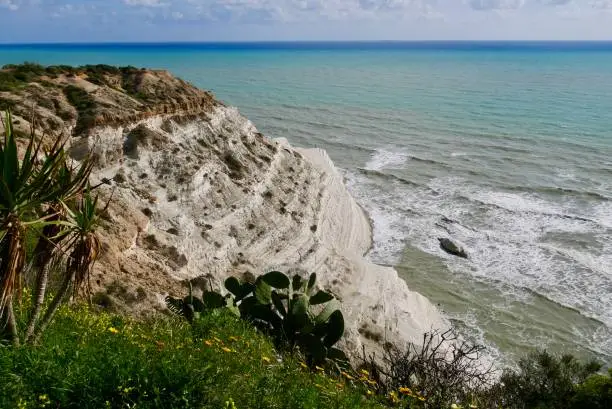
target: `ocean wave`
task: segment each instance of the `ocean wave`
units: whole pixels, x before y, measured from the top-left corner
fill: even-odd
[[[367,176],[380,178],[383,179],[390,180],[410,186],[422,188],[426,188],[426,186],[399,176],[389,173],[385,173],[380,170],[371,169],[365,168],[357,168],[357,171],[362,174]]]
[[[516,193],[499,190],[490,190],[490,187],[484,188],[481,186],[470,184],[459,178],[443,178],[434,180],[428,185],[432,190],[446,194],[447,200],[451,200],[461,199],[478,204],[481,206],[499,209],[510,213],[517,214],[531,215],[577,221],[588,223],[602,227],[607,227],[607,220],[594,218],[573,213],[570,209],[566,208],[561,204],[548,201],[543,199],[532,193],[526,193],[523,188],[520,193]]]
[[[532,187],[522,186],[504,186],[504,188],[512,191],[523,192],[529,191],[531,193],[540,193],[548,195],[560,197],[565,197],[569,196],[574,197],[607,201],[612,201],[612,197],[609,197],[597,192],[567,188],[552,186],[536,186]]]
[[[392,264],[398,261],[407,244],[445,260],[450,269],[461,275],[466,275],[500,289],[507,298],[525,303],[536,294],[606,325],[612,334],[612,278],[606,270],[606,265],[612,265],[612,230],[607,228],[606,221],[610,214],[609,201],[592,198],[600,206],[593,206],[582,213],[575,213],[561,202],[544,200],[535,193],[520,193],[495,190],[452,177],[436,179],[426,185],[415,183],[379,170],[360,169],[357,173],[349,171],[350,187],[357,199],[369,213],[374,225],[374,246],[369,256],[375,261]],[[439,247],[436,237],[449,237],[464,245],[470,255],[469,261],[459,260],[444,253]],[[571,249],[566,242],[544,240],[550,231],[565,235],[584,234],[591,238],[580,251]],[[590,345],[591,349],[612,357],[612,348]],[[388,183],[381,183],[380,177],[388,179]]]
[[[398,167],[402,165],[407,161],[409,157],[406,153],[381,149],[377,149],[365,166],[365,169],[370,170],[379,171],[391,167]]]

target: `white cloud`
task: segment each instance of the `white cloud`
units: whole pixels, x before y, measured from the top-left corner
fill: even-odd
[[[595,0],[590,2],[590,4],[593,8],[607,10],[612,10],[612,0]]]
[[[472,9],[481,11],[498,10],[515,10],[519,9],[524,6],[526,0],[469,0],[469,5]]]
[[[0,7],[7,8],[12,11],[15,11],[19,9],[19,5],[16,1],[8,0],[0,0]]]
[[[539,0],[541,4],[552,6],[564,6],[569,5],[574,3],[574,1],[572,0]]]
[[[82,27],[91,27],[101,33],[92,38],[96,41],[114,38],[156,38],[205,40],[230,39],[378,39],[521,39],[528,37],[560,39],[577,38],[612,38],[612,0],[0,0],[0,27],[18,21],[15,26],[23,38],[30,35],[28,29],[46,26],[45,20],[53,20],[59,26],[52,28],[63,41]]]
[[[129,6],[155,7],[164,7],[169,5],[169,3],[165,3],[160,0],[124,0],[124,3]]]

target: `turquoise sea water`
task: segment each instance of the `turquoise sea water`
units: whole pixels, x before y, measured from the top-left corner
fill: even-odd
[[[375,244],[368,257],[379,263],[394,265],[410,286],[435,301],[465,335],[488,345],[493,353],[511,357],[528,346],[548,347],[612,361],[612,76],[612,44],[606,43],[383,43],[361,44],[312,44],[0,46],[0,64],[34,61],[46,64],[119,64],[167,69],[203,88],[210,89],[224,102],[235,105],[269,137],[285,137],[295,145],[324,147],[343,171],[350,189],[372,218]],[[466,261],[449,256],[438,248],[437,237],[449,237],[463,244],[471,257]]]

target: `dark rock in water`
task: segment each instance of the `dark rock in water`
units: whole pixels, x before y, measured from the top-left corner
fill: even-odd
[[[447,238],[438,238],[439,242],[440,242],[440,246],[443,250],[452,255],[463,258],[468,258],[468,256],[464,249],[449,239]]]

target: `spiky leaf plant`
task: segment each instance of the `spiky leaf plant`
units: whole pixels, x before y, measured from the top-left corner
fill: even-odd
[[[54,189],[48,189],[48,182],[64,160],[64,151],[58,142],[49,150],[42,161],[37,160],[42,147],[42,141],[36,142],[33,129],[23,159],[20,159],[13,129],[11,116],[8,112],[4,121],[4,138],[0,148],[0,310],[2,318],[7,322],[10,336],[15,344],[20,343],[13,313],[13,297],[20,288],[26,256],[25,249],[25,235],[28,225],[45,223],[45,218],[38,218],[40,208],[45,202],[54,200],[61,193]]]
[[[99,238],[96,231],[99,221],[98,203],[99,197],[93,195],[88,185],[78,200],[70,201],[71,205],[62,202],[66,216],[59,224],[65,228],[65,251],[67,255],[66,266],[63,276],[61,287],[55,295],[41,322],[40,326],[33,335],[33,339],[37,340],[50,323],[58,308],[71,288],[75,296],[83,287],[88,295],[90,291],[89,282],[89,276],[92,268],[99,256],[101,247]]]
[[[52,265],[60,260],[62,255],[60,251],[62,241],[70,230],[61,223],[66,217],[65,206],[60,202],[50,203],[45,212],[46,222],[32,255],[31,265],[35,275],[35,282],[32,294],[32,308],[25,335],[26,342],[33,338],[36,325],[40,316],[45,298],[49,279],[49,271]],[[64,163],[59,169],[52,182],[58,189],[65,189],[65,194],[63,200],[71,201],[78,194],[84,190],[93,165],[93,161],[86,161],[83,166],[77,167],[73,164]]]
[[[11,115],[8,111],[2,121],[4,134],[0,146],[0,329],[6,325],[8,336],[14,344],[19,344],[19,333],[13,311],[13,301],[15,296],[20,294],[23,283],[24,267],[26,263],[26,237],[29,229],[39,230],[51,225],[56,225],[62,223],[55,206],[63,201],[73,197],[81,192],[88,182],[92,162],[86,160],[76,167],[70,167],[62,140],[58,137],[49,149],[44,148],[42,138],[37,139],[34,127],[32,127],[25,151],[20,155],[13,128]]]

